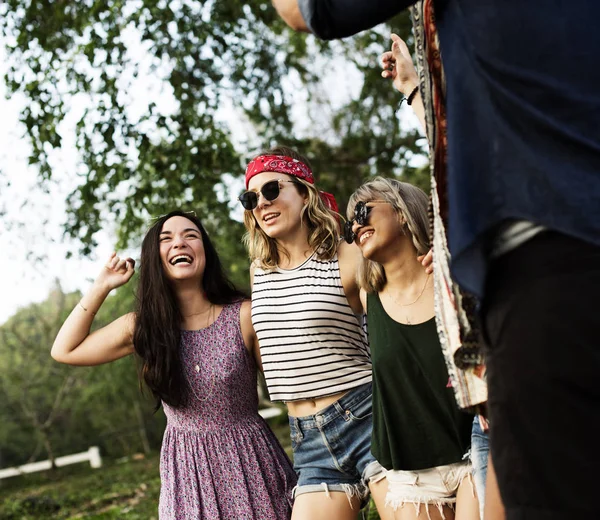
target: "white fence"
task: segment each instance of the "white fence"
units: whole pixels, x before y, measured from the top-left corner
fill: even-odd
[[[264,408],[259,410],[259,414],[265,419],[267,419],[280,415],[282,412],[281,408],[275,407],[267,407],[269,408]]]
[[[88,449],[88,451],[56,458],[55,461],[56,466],[59,467],[81,462],[89,461],[92,468],[98,468],[102,466],[102,461],[98,446],[93,446]],[[0,479],[16,476],[23,474],[51,469],[51,462],[46,460],[11,468],[0,469]]]
[[[55,463],[57,467],[60,467],[81,462],[89,461],[92,468],[98,468],[102,466],[102,461],[98,446],[93,446],[88,449],[88,451],[56,458]],[[0,469],[0,479],[51,469],[51,462],[48,460],[27,464],[17,467]],[[265,420],[279,415],[283,412],[279,407],[269,407],[259,410],[259,413]]]

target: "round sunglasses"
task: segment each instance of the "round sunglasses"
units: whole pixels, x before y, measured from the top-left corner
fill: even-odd
[[[295,183],[295,181],[291,180],[278,179],[276,180],[269,181],[263,184],[259,191],[267,201],[273,201],[279,196],[281,187],[280,188],[280,183],[285,182]],[[255,209],[258,204],[258,192],[250,190],[246,190],[238,198],[244,209],[250,211]]]
[[[354,211],[354,218],[344,223],[343,237],[347,243],[352,244],[355,240],[357,235],[352,230],[354,223],[355,223],[362,227],[368,223],[368,218],[373,206],[367,206],[367,204],[377,204],[388,203],[384,200],[375,200],[366,202],[362,201],[357,202]]]

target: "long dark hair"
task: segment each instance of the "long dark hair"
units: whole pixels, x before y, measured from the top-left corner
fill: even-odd
[[[197,217],[193,214],[180,211],[174,211],[164,216],[160,217],[148,231],[142,243],[140,273],[137,296],[136,320],[133,339],[135,351],[141,360],[140,377],[145,383],[156,400],[156,410],[160,407],[161,401],[173,407],[179,407],[185,404],[187,394],[180,355],[181,325],[182,317],[173,286],[165,274],[160,256],[159,236],[165,222],[172,217],[181,216],[193,222],[200,231],[203,243],[205,258],[205,267],[200,289],[202,289],[210,302],[218,305],[229,304],[247,297],[235,287],[225,274],[219,257],[206,231]]]

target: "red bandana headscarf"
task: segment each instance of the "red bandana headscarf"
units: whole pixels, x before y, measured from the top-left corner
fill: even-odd
[[[275,172],[282,173],[294,176],[314,185],[314,177],[312,171],[307,165],[300,161],[288,156],[278,155],[261,155],[252,160],[247,166],[245,174],[245,185],[248,189],[249,180],[256,175],[265,172]],[[329,209],[337,213],[339,211],[337,203],[334,196],[328,192],[319,191],[320,196]]]

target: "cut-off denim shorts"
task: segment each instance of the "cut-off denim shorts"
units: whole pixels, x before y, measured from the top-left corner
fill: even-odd
[[[358,497],[363,506],[368,496],[368,484],[371,480],[375,482],[384,477],[384,470],[371,454],[372,410],[372,384],[368,383],[351,390],[337,401],[313,415],[304,417],[289,417],[294,463],[294,468],[298,476],[298,483],[294,491],[294,497],[305,493],[339,491],[344,492],[348,498]]]

